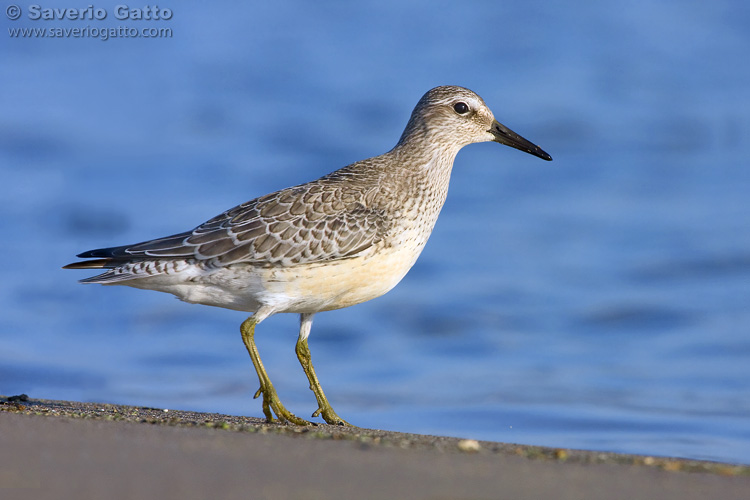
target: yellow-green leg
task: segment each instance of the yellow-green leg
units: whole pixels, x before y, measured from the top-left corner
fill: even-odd
[[[259,312],[244,321],[241,326],[241,332],[244,343],[249,353],[259,378],[260,387],[253,397],[258,398],[262,393],[263,399],[263,410],[268,422],[274,421],[274,412],[279,420],[292,423],[298,425],[313,425],[312,423],[296,416],[284,407],[279,398],[261,361],[254,339],[254,334],[255,326],[268,316],[263,314]]]
[[[352,426],[350,424],[338,416],[331,406],[326,397],[319,382],[311,361],[311,355],[308,344],[308,338],[311,328],[313,314],[301,314],[301,321],[300,332],[296,347],[296,354],[308,379],[310,384],[310,389],[314,392],[319,408],[311,415],[314,417],[321,416],[329,424],[347,426]]]

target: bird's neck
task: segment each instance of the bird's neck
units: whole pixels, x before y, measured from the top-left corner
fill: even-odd
[[[393,164],[399,166],[400,175],[410,178],[420,179],[426,187],[433,187],[441,191],[447,191],[453,164],[460,147],[454,146],[448,141],[443,141],[433,137],[416,137],[407,134],[407,129],[398,144],[388,154],[393,156]],[[418,129],[411,130],[412,134],[422,135],[428,131]]]
[[[430,232],[446,200],[453,163],[459,148],[454,149],[442,147],[436,147],[431,142],[422,142],[419,147],[415,147],[413,141],[402,141],[398,143],[396,147],[385,155],[389,157],[387,163],[392,166],[380,181],[390,186],[389,191],[399,194],[397,205],[403,207],[405,211],[414,210],[420,212],[420,220],[424,222]]]

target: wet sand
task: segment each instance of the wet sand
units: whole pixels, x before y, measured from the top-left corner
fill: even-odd
[[[652,498],[681,500],[715,498],[726,500],[750,498],[750,467],[719,463],[526,446],[323,425],[306,428],[267,423],[256,418],[113,405],[0,397],[0,497],[9,492],[41,498],[179,498],[183,500],[210,498],[235,499],[500,499],[621,499]]]

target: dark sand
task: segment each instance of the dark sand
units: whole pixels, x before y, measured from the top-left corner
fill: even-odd
[[[719,499],[750,499],[750,467],[697,461],[556,449],[359,429],[343,429],[322,424],[308,429],[268,423],[255,418],[112,405],[38,400],[10,400],[0,396],[0,498],[89,498],[114,500],[127,498],[190,499],[488,499]]]

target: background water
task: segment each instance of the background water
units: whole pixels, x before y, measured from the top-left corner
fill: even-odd
[[[523,443],[750,463],[750,63],[750,3],[739,1],[508,2],[382,1],[343,6],[336,2],[160,3],[174,12],[169,21],[119,21],[113,18],[114,3],[96,3],[110,12],[106,21],[30,21],[25,14],[16,22],[2,16],[0,63],[0,256],[4,264],[0,298],[0,393],[261,416],[260,402],[250,399],[258,384],[238,332],[243,313],[181,303],[171,296],[132,289],[77,285],[87,273],[60,270],[77,253],[91,248],[136,242],[188,229],[236,204],[392,148],[418,98],[433,85],[460,84],[478,91],[502,122],[552,153],[552,164],[493,143],[469,146],[458,155],[448,200],[429,245],[405,280],[386,296],[349,309],[317,315],[310,340],[317,371],[339,414],[360,426]],[[267,368],[289,409],[306,417],[316,406],[293,352],[298,318],[279,314],[261,325],[257,338]],[[167,39],[11,38],[8,27],[169,27],[174,35]],[[76,2],[50,3],[44,6],[81,7]]]

